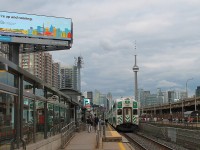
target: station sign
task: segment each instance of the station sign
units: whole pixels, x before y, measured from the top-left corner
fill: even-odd
[[[72,32],[72,19],[70,18],[54,17],[48,16],[34,15],[18,13],[0,11],[0,41],[7,42],[16,42],[17,38],[21,37],[26,38],[29,40],[28,38],[44,40],[43,39],[49,40],[66,41],[72,43],[73,37]],[[9,37],[17,37],[14,39]],[[61,45],[63,44],[61,41]],[[24,38],[23,41],[25,40]],[[69,43],[64,43],[67,44]]]
[[[90,111],[91,110],[91,106],[90,99],[84,98],[84,107],[88,110],[86,111]]]

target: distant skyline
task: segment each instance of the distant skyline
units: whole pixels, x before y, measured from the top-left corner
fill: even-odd
[[[113,97],[128,96],[134,96],[134,74],[132,68],[134,64],[134,54],[137,53],[137,64],[140,69],[138,73],[138,89],[150,90],[154,94],[157,88],[161,88],[163,92],[165,90],[175,89],[181,91],[185,91],[186,85],[186,81],[191,78],[194,78],[188,82],[188,90],[189,96],[194,94],[196,87],[200,85],[200,71],[199,67],[200,53],[200,34],[199,30],[200,22],[200,0],[170,0],[166,1],[158,0],[128,0],[124,1],[118,0],[80,0],[76,1],[68,0],[60,0],[59,2],[47,0],[36,0],[28,2],[20,2],[16,0],[1,0],[0,11],[16,12],[68,18],[72,18],[73,26],[73,44],[71,49],[51,52],[54,60],[63,64],[74,64],[74,57],[82,56],[84,63],[81,72],[81,86],[82,91],[93,91],[96,89],[103,93],[111,92]],[[135,51],[134,47],[135,39],[137,44],[137,50]]]

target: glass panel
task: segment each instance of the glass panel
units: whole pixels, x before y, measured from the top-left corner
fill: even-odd
[[[118,109],[117,111],[117,115],[122,115],[122,109]]]
[[[0,72],[0,82],[6,84],[10,86],[17,87],[17,76],[8,72]]]
[[[133,109],[133,115],[137,115],[137,109]]]
[[[0,93],[0,149],[4,149],[7,143],[9,143],[14,136],[14,135],[16,132],[16,130],[14,128],[14,111],[15,113],[14,106],[14,99],[17,100],[17,97],[10,94],[5,93],[1,92]]]
[[[54,115],[55,119],[54,117],[54,123],[55,125],[59,124],[59,106],[56,106],[55,104],[54,109],[55,107],[54,111],[55,117]]]
[[[64,127],[64,121],[65,113],[65,109],[64,108],[60,108],[60,115],[61,119],[60,117],[62,126],[60,127]]]
[[[26,81],[23,81],[24,89],[24,91],[28,92],[33,93],[33,84],[30,83]]]
[[[36,141],[40,141],[40,140],[44,139],[44,125],[45,121],[44,110],[44,102],[40,101],[36,101]]]
[[[65,109],[65,116],[66,114],[65,118],[66,120],[65,121],[68,125],[70,122],[70,114],[69,103],[66,103],[67,109]]]
[[[35,88],[35,94],[36,96],[40,96],[44,97],[44,90],[41,88]]]
[[[48,117],[47,121],[48,129],[47,131],[50,132],[50,130],[53,126],[53,122],[54,112],[54,105],[50,103],[46,104],[49,106],[47,106],[48,108],[48,112],[47,116],[48,114],[47,118]]]
[[[126,108],[124,112],[125,114],[123,115],[131,115],[131,109],[130,108]]]
[[[26,141],[26,143],[31,143],[33,140],[33,123],[34,115],[33,104],[33,100],[26,98],[24,98],[24,102],[23,117],[23,130],[24,138]]]

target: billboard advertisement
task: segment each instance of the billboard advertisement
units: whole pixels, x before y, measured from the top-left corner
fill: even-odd
[[[23,37],[41,38],[57,40],[62,40],[71,41],[72,39],[72,19],[70,18],[62,18],[47,16],[33,15],[10,12],[8,12],[0,11],[0,35]],[[9,40],[8,38],[5,40]]]

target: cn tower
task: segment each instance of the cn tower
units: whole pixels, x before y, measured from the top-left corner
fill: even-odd
[[[133,67],[133,71],[135,75],[135,91],[134,89],[135,95],[135,100],[139,102],[138,97],[138,88],[137,75],[138,70],[139,72],[139,67],[137,65],[136,55],[137,56],[135,53],[134,57],[135,55],[135,63]],[[136,47],[135,45],[135,49],[136,51]]]

